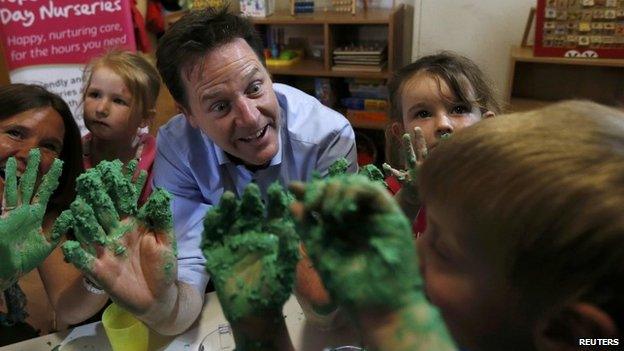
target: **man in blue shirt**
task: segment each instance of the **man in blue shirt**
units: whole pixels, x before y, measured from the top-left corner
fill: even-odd
[[[271,183],[277,180],[285,186],[292,181],[307,181],[315,170],[325,175],[330,165],[342,156],[350,161],[349,171],[355,172],[357,168],[354,131],[343,116],[319,103],[316,99],[292,87],[273,83],[263,61],[261,41],[250,22],[223,9],[189,13],[172,26],[162,38],[157,51],[158,68],[179,109],[183,112],[160,129],[157,140],[157,154],[153,171],[154,186],[163,187],[173,195],[174,230],[178,245],[178,281],[158,298],[163,307],[150,309],[149,315],[160,320],[142,315],[142,320],[162,333],[173,334],[185,331],[197,317],[202,307],[205,286],[208,281],[200,246],[203,228],[202,221],[208,209],[217,204],[223,192],[229,190],[240,196],[250,182],[256,183],[264,194]]]

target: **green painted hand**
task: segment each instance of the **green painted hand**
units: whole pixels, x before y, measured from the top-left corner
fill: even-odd
[[[77,240],[64,243],[62,247],[66,260],[72,263],[93,281],[106,291],[116,301],[135,314],[142,314],[157,301],[161,294],[177,280],[176,243],[172,228],[172,218],[170,206],[170,196],[165,190],[156,189],[142,208],[138,210],[136,203],[143,186],[144,176],[139,176],[135,181],[133,165],[124,168],[121,162],[117,161],[110,162],[104,161],[98,167],[89,170],[77,178],[77,189],[78,195],[68,211],[64,211],[55,225],[57,231],[62,232],[72,229]]]
[[[427,156],[428,151],[424,135],[421,128],[415,126],[414,131],[414,145],[412,139],[409,133],[403,134],[402,149],[406,165],[406,170],[397,170],[385,163],[383,164],[383,168],[387,175],[395,176],[402,185],[402,189],[408,192],[407,194],[410,198],[415,199],[419,204],[418,176],[420,168]],[[417,148],[415,153],[414,146]]]
[[[355,176],[346,175],[306,184],[296,184],[291,188],[299,200],[300,233],[314,264],[331,294],[341,304],[352,309],[370,308],[376,306],[398,308],[410,302],[415,292],[421,284],[417,268],[415,249],[408,220],[404,217],[392,198],[380,183],[370,181],[361,175]]]
[[[456,349],[437,310],[428,303],[422,291],[422,280],[418,269],[417,256],[409,222],[386,189],[378,182],[371,181],[360,175],[345,175],[306,184],[296,183],[290,186],[298,201],[291,207],[299,221],[298,228],[310,256],[331,295],[359,322],[364,334],[370,335],[372,350],[449,350]],[[377,334],[379,327],[393,332]],[[383,335],[380,340],[374,340],[376,335]],[[371,324],[376,326],[366,330]]]
[[[254,184],[249,184],[239,202],[231,192],[224,193],[218,206],[211,208],[205,216],[202,249],[207,260],[206,268],[212,278],[226,317],[230,322],[234,323],[250,318],[262,316],[268,311],[278,311],[281,317],[281,308],[291,294],[294,281],[295,266],[298,259],[298,249],[299,239],[295,231],[294,224],[288,208],[290,201],[289,195],[283,190],[279,184],[275,183],[268,188],[268,202],[266,208],[262,202],[259,188]]]
[[[36,267],[48,256],[57,245],[60,239],[60,232],[53,232],[48,240],[44,234],[41,227],[48,201],[54,191],[59,184],[58,180],[62,171],[63,161],[56,159],[48,172],[43,177],[34,198],[33,195],[36,185],[41,154],[37,148],[30,151],[25,172],[17,183],[17,163],[14,157],[9,158],[5,165],[5,180],[3,196],[2,216],[0,218],[0,256],[2,260],[0,264],[0,291],[6,289],[20,277]]]

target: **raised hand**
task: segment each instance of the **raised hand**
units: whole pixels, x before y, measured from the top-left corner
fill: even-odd
[[[170,203],[171,196],[164,190],[156,189],[142,208],[138,210],[136,203],[144,183],[144,176],[134,177],[132,165],[124,169],[120,161],[103,161],[98,167],[89,170],[77,178],[77,198],[72,204],[70,210],[63,212],[55,225],[57,231],[62,232],[72,228],[77,240],[64,243],[62,247],[66,260],[72,263],[93,281],[103,289],[118,303],[137,315],[145,313],[177,279],[177,256],[175,239],[172,228],[172,217]]]
[[[292,292],[295,266],[298,259],[298,239],[288,207],[290,200],[288,195],[277,182],[268,188],[268,202],[266,208],[262,202],[259,188],[255,184],[251,184],[246,188],[241,200],[236,200],[234,194],[230,192],[224,193],[218,206],[212,207],[205,216],[202,249],[207,261],[206,268],[212,278],[226,318],[233,324],[265,315],[267,311],[278,311],[278,318],[281,318],[281,308]]]
[[[412,238],[410,224],[386,189],[379,182],[372,182],[360,175],[346,175],[306,184],[294,184],[291,189],[299,201],[293,205],[293,211],[299,220],[299,230],[309,255],[333,298],[344,307],[364,327],[384,321],[392,326],[375,325],[392,331],[377,340],[368,341],[381,350],[443,350],[452,348],[452,342],[437,311],[427,303],[422,290],[422,280],[419,273],[414,243]],[[372,327],[363,333],[373,339],[379,335]]]
[[[426,158],[428,151],[424,135],[420,127],[414,127],[414,143],[412,143],[412,139],[409,133],[404,133],[402,140],[402,150],[406,165],[406,170],[398,170],[385,163],[383,164],[383,168],[387,175],[392,175],[396,177],[398,181],[402,184],[404,188],[409,189],[414,195],[418,196],[418,188],[417,184],[419,171],[420,167]],[[416,152],[414,149],[414,144],[416,147]]]
[[[5,164],[5,180],[2,204],[2,214],[0,218],[0,275],[0,291],[6,289],[20,277],[36,267],[49,255],[59,242],[61,233],[53,231],[48,239],[42,231],[42,222],[45,214],[48,201],[54,191],[59,184],[58,180],[62,171],[63,161],[56,159],[47,173],[42,179],[37,191],[33,198],[36,185],[41,155],[39,149],[32,149],[29,154],[26,169],[19,181],[19,187],[17,179],[17,163],[15,157],[10,157]]]

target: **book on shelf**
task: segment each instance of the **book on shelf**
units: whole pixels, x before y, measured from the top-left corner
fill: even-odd
[[[346,117],[352,121],[367,122],[388,122],[388,116],[387,112],[383,111],[379,111],[359,110],[348,109],[346,113]]]
[[[357,110],[373,110],[382,111],[387,109],[388,105],[387,101],[383,99],[371,99],[352,97],[349,97],[340,99],[340,104],[348,109]]]
[[[384,69],[385,65],[385,61],[383,65],[373,65],[351,64],[337,64],[333,66],[332,65],[332,70],[335,71],[355,71],[376,72],[380,72]]]

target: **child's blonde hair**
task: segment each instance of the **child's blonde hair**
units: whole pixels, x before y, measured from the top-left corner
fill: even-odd
[[[600,307],[611,316],[622,331],[624,327],[624,151],[624,112],[586,101],[568,101],[530,112],[514,114],[486,120],[459,132],[432,152],[423,165],[420,180],[424,203],[433,200],[447,205],[449,213],[460,221],[486,251],[485,259],[504,262],[509,281],[520,293],[527,311],[536,318],[572,302],[587,302]]]
[[[127,51],[112,50],[99,57],[92,60],[85,68],[83,78],[84,85],[83,94],[83,102],[86,96],[87,90],[90,85],[93,72],[98,68],[105,67],[110,69],[122,78],[124,83],[132,95],[131,108],[132,116],[144,119],[150,116],[150,110],[155,108],[161,85],[161,80],[157,70],[148,58],[139,53],[135,53]]]

